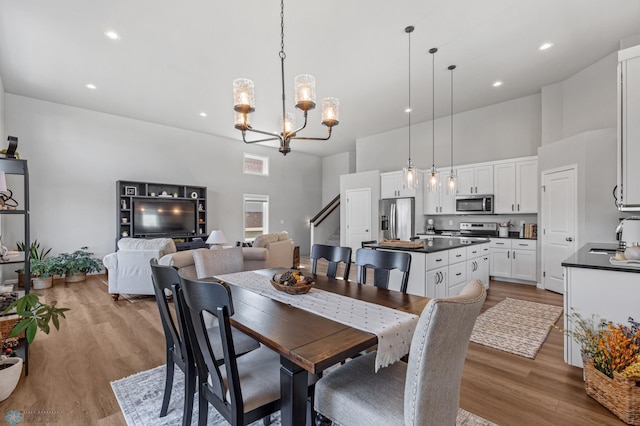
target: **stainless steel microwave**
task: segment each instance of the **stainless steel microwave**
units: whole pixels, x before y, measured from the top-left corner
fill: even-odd
[[[494,195],[465,195],[465,196],[456,196],[456,214],[494,214]]]

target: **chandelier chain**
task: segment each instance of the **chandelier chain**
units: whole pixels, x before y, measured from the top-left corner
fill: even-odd
[[[281,10],[280,14],[281,22],[281,48],[280,55],[281,59],[285,59],[286,55],[284,51],[284,1],[282,0],[281,3]]]

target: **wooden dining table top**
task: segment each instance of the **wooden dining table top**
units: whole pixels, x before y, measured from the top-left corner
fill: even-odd
[[[310,373],[318,373],[335,364],[377,344],[377,336],[373,334],[274,300],[241,287],[230,284],[235,312],[231,319],[233,325]],[[428,302],[429,298],[378,288],[372,285],[362,285],[355,282],[329,278],[322,275],[313,275],[316,289],[323,290],[417,315],[421,313]],[[265,276],[265,282],[282,269],[265,269],[252,271]]]

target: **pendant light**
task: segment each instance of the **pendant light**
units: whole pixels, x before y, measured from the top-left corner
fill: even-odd
[[[454,195],[456,192],[457,180],[457,176],[456,172],[453,167],[453,133],[454,129],[453,122],[453,116],[454,112],[453,105],[453,72],[457,65],[451,65],[447,68],[450,70],[451,82],[450,86],[451,92],[451,104],[450,118],[451,124],[450,134],[451,140],[451,155],[450,159],[451,163],[451,168],[450,173],[447,180],[447,185],[446,190],[448,195]]]
[[[439,180],[438,173],[435,166],[435,53],[439,50],[436,48],[432,48],[428,51],[432,56],[432,165],[430,171],[427,188],[429,192],[438,192],[440,184]]]
[[[406,189],[416,189],[418,185],[417,171],[411,160],[411,34],[414,30],[414,26],[406,26],[405,31],[408,35],[409,45],[408,64],[408,95],[409,103],[407,111],[408,113],[408,130],[409,154],[407,163],[403,170],[403,187]]]

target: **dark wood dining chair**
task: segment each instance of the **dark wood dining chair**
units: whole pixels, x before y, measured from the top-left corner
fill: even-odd
[[[316,274],[318,259],[324,259],[328,262],[326,275],[331,278],[336,278],[338,265],[342,262],[345,264],[344,268],[343,279],[348,280],[350,269],[352,251],[350,247],[335,246],[318,244],[313,244],[311,253],[312,267],[312,273]]]
[[[372,269],[374,273],[374,279],[373,283],[376,287],[388,289],[389,284],[390,270],[397,269],[403,273],[401,280],[400,291],[406,294],[411,264],[411,257],[409,253],[400,251],[387,251],[364,248],[356,249],[356,259],[355,263],[358,269],[357,274],[357,282],[361,284],[366,284],[367,270]]]
[[[411,343],[408,362],[399,361],[375,372],[376,351],[353,359],[320,379],[316,385],[315,398],[315,408],[318,413],[316,425],[328,425],[332,421],[345,425],[455,425],[459,405],[460,383],[469,341],[476,319],[486,297],[486,292],[481,282],[474,280],[467,284],[460,294],[453,297],[430,300],[420,316]]]
[[[260,419],[268,419],[271,414],[279,410],[281,405],[280,382],[280,355],[264,346],[238,358],[235,347],[231,334],[230,318],[235,314],[230,287],[225,282],[209,280],[205,281],[192,280],[180,274],[181,282],[180,297],[184,297],[190,316],[187,326],[189,335],[195,336],[193,348],[198,374],[199,425],[207,425],[208,404],[212,405],[232,426],[248,424]],[[218,343],[214,342],[203,322],[205,314],[214,315],[219,324]],[[214,344],[219,344],[223,348],[224,364],[220,365],[214,360],[213,349]],[[309,384],[313,386],[317,377],[309,374]]]
[[[164,332],[166,345],[166,373],[164,394],[160,417],[166,416],[170,399],[173,383],[175,364],[185,373],[185,388],[183,418],[183,425],[191,425],[191,420],[196,381],[196,372],[195,360],[187,331],[187,323],[189,316],[186,307],[181,298],[177,297],[181,285],[179,275],[175,267],[159,265],[156,259],[152,259],[150,263],[152,272],[152,280],[157,303]],[[259,342],[236,329],[233,334],[234,343],[238,349],[236,353],[243,354],[260,347]],[[214,351],[216,362],[223,363],[223,351],[221,345],[216,345]],[[208,327],[207,332],[213,336],[220,335],[218,327]],[[169,303],[174,304],[175,318],[171,313]],[[172,294],[171,302],[167,295]]]

